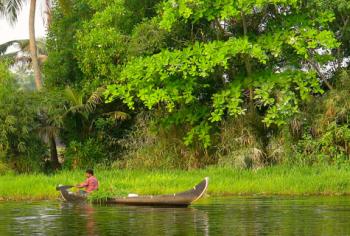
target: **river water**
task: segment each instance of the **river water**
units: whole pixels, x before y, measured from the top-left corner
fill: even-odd
[[[121,206],[104,206],[85,204],[75,205],[57,201],[43,202],[0,202],[0,235],[125,235],[319,235],[350,235],[350,197],[226,197],[224,198],[206,198],[188,208],[164,208]]]

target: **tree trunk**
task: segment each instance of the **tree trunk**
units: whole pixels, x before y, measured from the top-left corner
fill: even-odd
[[[50,153],[51,165],[53,170],[58,170],[56,169],[60,168],[60,164],[58,158],[57,148],[55,139],[54,135],[51,135],[49,138],[50,149]]]
[[[30,49],[32,64],[34,72],[35,83],[37,91],[38,89],[39,91],[42,87],[41,73],[39,65],[37,53],[37,49],[35,37],[35,20],[36,4],[36,0],[31,0],[30,3],[29,23],[29,37]]]

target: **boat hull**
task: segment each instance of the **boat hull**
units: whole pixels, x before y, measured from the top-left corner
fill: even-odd
[[[189,205],[203,196],[207,189],[208,185],[209,178],[207,177],[203,180],[193,188],[189,190],[180,193],[164,195],[149,195],[139,196],[119,197],[109,198],[102,200],[97,201],[93,203],[113,204],[136,205],[162,206],[170,206],[185,207]],[[60,186],[56,188],[61,192],[63,199],[69,202],[81,202],[86,200],[86,195],[69,192],[69,188],[73,186]]]

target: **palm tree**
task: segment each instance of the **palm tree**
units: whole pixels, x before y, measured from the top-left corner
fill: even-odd
[[[64,94],[69,104],[65,113],[63,117],[69,117],[74,118],[76,122],[76,126],[80,128],[81,138],[85,138],[89,136],[93,130],[93,128],[96,118],[104,116],[113,118],[115,120],[125,120],[129,118],[129,116],[127,113],[113,109],[104,109],[103,94],[105,90],[104,88],[99,88],[94,92],[85,100],[83,94],[76,91],[69,87],[67,87]],[[100,110],[96,108],[100,107]]]
[[[61,165],[58,159],[58,155],[56,141],[56,137],[58,137],[63,125],[62,122],[62,116],[56,113],[51,113],[49,108],[48,110],[43,110],[39,113],[39,117],[40,125],[38,128],[38,131],[40,135],[44,140],[48,142],[50,149],[50,159],[51,167],[54,171],[55,170],[59,169]]]
[[[40,70],[38,58],[37,53],[37,47],[35,37],[35,22],[36,4],[36,0],[31,0],[30,3],[29,25],[29,45],[34,73],[35,82],[37,90],[40,90],[42,87],[41,71]]]
[[[0,59],[9,59],[14,62],[12,63],[18,62],[22,62],[27,64],[32,62],[31,61],[31,60],[29,48],[29,40],[27,39],[22,39],[20,40],[12,40],[2,44],[0,44]],[[38,56],[39,63],[42,64],[47,58],[46,44],[44,39],[38,39],[36,42],[37,46]],[[6,53],[7,51],[10,47],[15,47],[18,49],[10,53]]]
[[[32,63],[32,65],[34,72],[35,82],[37,90],[40,90],[42,87],[41,73],[38,60],[37,51],[37,47],[35,39],[35,22],[36,4],[36,0],[30,0],[30,4],[29,25],[29,45]],[[22,9],[24,0],[0,0],[0,15],[6,16],[6,17],[11,24],[14,24],[17,20],[18,13]]]
[[[9,64],[15,72],[15,76],[19,86],[23,89],[28,90],[36,90],[35,81],[31,71],[32,66],[32,62],[29,50],[29,39],[23,39],[21,40],[12,40],[3,44],[0,44],[0,60],[6,60],[11,64]],[[39,64],[42,65],[46,61],[47,57],[46,44],[44,39],[38,39],[36,43],[37,45],[38,56]],[[7,53],[8,48],[11,48],[13,50],[9,53]]]

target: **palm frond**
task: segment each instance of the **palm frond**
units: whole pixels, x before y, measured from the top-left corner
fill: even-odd
[[[0,9],[1,12],[0,13],[1,15],[6,17],[8,21],[12,24],[15,24],[17,21],[18,16],[23,6],[23,2],[24,4],[25,0],[2,0],[2,5]]]
[[[29,44],[30,44],[28,39],[22,39],[24,40],[19,40],[17,41],[19,48],[23,51],[28,51],[29,53]],[[38,46],[38,42],[36,39],[36,43]]]
[[[92,112],[95,110],[97,105],[102,103],[102,96],[104,89],[100,88],[101,89],[98,89],[94,92],[92,94],[86,102],[85,107],[87,112],[91,113]]]
[[[29,40],[27,39],[23,39],[21,40],[14,40],[1,44],[0,45],[0,60],[4,60],[8,61],[11,65],[21,66],[23,68],[30,69],[32,65],[32,60],[30,55],[29,44]],[[45,44],[45,40],[43,39],[38,39],[40,40],[36,40],[37,44],[38,54],[38,59],[40,64],[42,64],[46,61],[47,57],[46,47]],[[10,52],[12,53],[6,53],[9,48],[15,46],[17,50]]]
[[[0,1],[0,15],[2,15],[5,10],[5,8],[4,1]]]
[[[18,42],[17,40],[13,40],[8,42],[7,42],[0,45],[0,55],[5,54],[9,47],[10,48],[12,46],[14,46],[19,43]]]
[[[2,44],[0,44],[0,55],[6,53],[7,49],[13,46],[16,46],[20,49],[16,52],[22,51],[20,52],[30,52],[29,45],[29,39],[23,39],[19,40],[12,40]],[[39,56],[40,55],[47,55],[45,39],[37,39],[36,42]]]
[[[115,119],[116,120],[120,120],[122,121],[127,120],[130,116],[130,115],[124,112],[120,111],[112,111],[114,112],[103,113],[106,115]]]
[[[64,95],[65,95],[67,99],[71,102],[73,106],[79,106],[83,105],[83,96],[77,92],[75,91],[70,87],[66,87]]]

